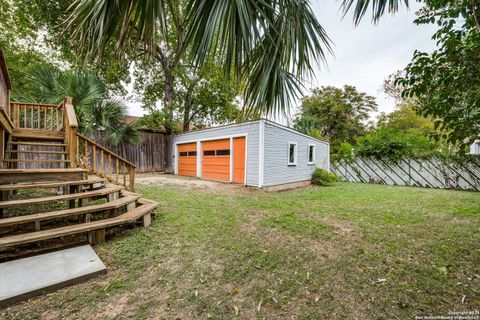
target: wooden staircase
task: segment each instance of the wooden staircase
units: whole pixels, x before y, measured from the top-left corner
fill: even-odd
[[[68,98],[58,106],[54,105],[23,103],[12,103],[8,110],[0,109],[0,261],[3,253],[20,252],[29,248],[48,248],[53,241],[60,245],[67,238],[82,242],[98,243],[102,241],[118,227],[139,224],[147,228],[151,222],[151,216],[158,203],[143,198],[134,192],[135,180],[135,166],[102,146],[76,132],[78,126],[71,99]]]
[[[67,145],[65,142],[65,134],[61,131],[55,131],[54,134],[46,130],[14,129],[9,138],[5,152],[4,162],[8,168],[20,168],[24,169],[33,168],[67,168],[71,162],[68,158]]]
[[[19,245],[45,240],[86,233],[89,243],[104,242],[106,229],[112,227],[140,221],[147,228],[151,221],[151,214],[158,203],[144,199],[139,195],[128,191],[123,187],[110,184],[103,179],[90,176],[86,179],[62,182],[54,181],[38,182],[34,183],[6,184],[0,185],[0,190],[6,192],[27,190],[30,197],[32,189],[40,189],[43,194],[50,190],[52,195],[24,198],[16,196],[12,199],[0,202],[3,217],[0,221],[0,229],[8,234],[0,237],[0,250]],[[62,190],[62,194],[57,194],[59,186]]]

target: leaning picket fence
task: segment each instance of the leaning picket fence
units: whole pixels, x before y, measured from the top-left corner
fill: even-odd
[[[457,189],[475,191],[480,191],[480,156],[470,156],[466,159],[459,160],[449,159],[442,159],[434,157],[423,159],[402,159],[393,161],[384,159],[358,157],[348,160],[342,159],[332,162],[331,167],[331,171],[338,176],[343,181],[365,183],[374,183],[390,185],[416,186],[421,187],[434,188]]]

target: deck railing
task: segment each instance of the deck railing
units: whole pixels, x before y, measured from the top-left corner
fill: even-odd
[[[78,167],[85,168],[91,173],[106,179],[115,184],[122,185],[134,192],[135,176],[136,166],[132,163],[114,153],[92,140],[84,136],[77,132],[78,124],[71,97],[68,97],[58,105],[48,104],[24,103],[17,102],[11,103],[10,114],[14,129],[30,129],[46,131],[61,131],[65,133],[65,142],[67,146],[67,152],[70,163],[70,167],[74,168]]]
[[[127,160],[115,154],[106,148],[86,137],[78,133],[76,135],[78,140],[76,144],[78,147],[78,160],[79,167],[87,169],[92,173],[100,177],[105,178],[109,181],[115,184],[123,185],[131,191],[134,191],[136,166]]]
[[[24,129],[35,129],[51,131],[60,131],[63,127],[63,119],[64,101],[58,105],[50,104],[25,103],[17,102],[12,102],[10,110],[10,117],[15,128]]]

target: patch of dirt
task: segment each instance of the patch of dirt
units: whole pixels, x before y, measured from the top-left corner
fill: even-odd
[[[140,185],[173,185],[185,187],[193,189],[202,189],[211,190],[222,193],[233,193],[244,192],[250,188],[239,185],[232,184],[223,182],[204,180],[197,178],[183,177],[170,174],[142,174],[137,176],[135,182]]]
[[[312,238],[292,235],[273,228],[267,228],[260,226],[260,221],[265,215],[258,212],[252,212],[249,216],[249,221],[240,227],[247,233],[261,239],[261,242],[276,249],[284,247],[297,247],[304,251],[310,251],[319,259],[328,259],[337,257],[340,254],[352,249],[358,242],[358,236],[356,232],[356,228],[352,225],[345,221],[330,219],[322,219],[322,221],[334,227],[334,233],[344,240],[339,244],[339,239],[329,240],[320,238],[316,239]]]
[[[110,303],[105,307],[103,308],[104,310],[100,317],[113,318],[123,313],[126,306],[127,306],[130,293],[124,293],[122,294],[114,297],[113,301],[112,302],[114,303]]]
[[[340,220],[336,220],[329,218],[324,218],[323,221],[324,222],[334,227],[334,232],[341,236],[351,239],[355,238],[357,235],[356,228],[350,223],[346,221]]]

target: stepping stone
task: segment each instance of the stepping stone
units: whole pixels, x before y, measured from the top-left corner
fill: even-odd
[[[106,267],[94,251],[90,245],[80,246],[40,255],[2,263],[0,265],[0,306],[4,306],[10,304],[62,288],[67,286],[85,281],[99,274],[106,272]]]

